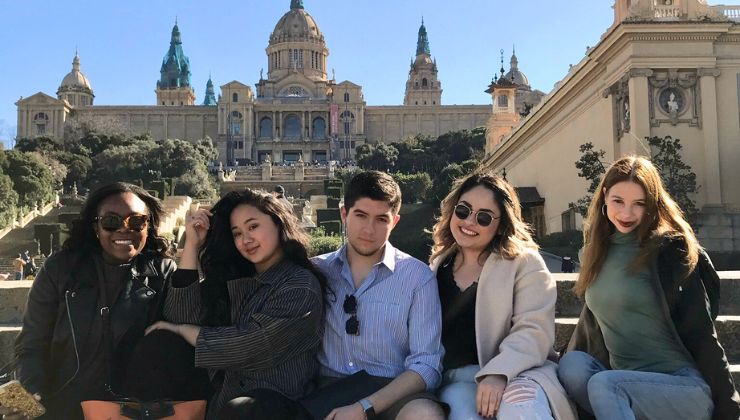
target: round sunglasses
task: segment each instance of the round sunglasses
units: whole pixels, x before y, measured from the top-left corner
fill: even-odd
[[[490,225],[493,221],[500,218],[500,216],[494,216],[490,211],[484,210],[479,210],[474,212],[470,207],[465,204],[460,203],[455,206],[454,211],[455,216],[461,220],[465,220],[472,214],[474,214],[476,223],[482,227],[486,227]]]
[[[124,218],[116,214],[107,214],[105,215],[96,217],[94,220],[99,221],[102,229],[112,232],[118,230],[122,227],[124,227],[129,230],[140,232],[146,228],[149,220],[149,215],[132,214]]]

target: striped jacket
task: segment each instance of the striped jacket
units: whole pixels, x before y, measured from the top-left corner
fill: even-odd
[[[318,369],[316,357],[323,331],[323,303],[321,287],[315,276],[307,270],[287,260],[282,260],[257,277],[231,280],[227,284],[230,301],[232,325],[224,327],[202,327],[195,346],[195,363],[197,367],[208,368],[213,376],[218,370],[225,373],[222,385],[218,388],[209,405],[209,418],[213,418],[226,403],[252,389],[263,388],[277,391],[292,399],[299,399],[311,390],[310,384]],[[164,318],[177,323],[200,324],[201,304],[200,283],[195,282],[186,287],[172,287],[165,301]]]

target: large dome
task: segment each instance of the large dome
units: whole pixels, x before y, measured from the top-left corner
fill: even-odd
[[[63,79],[58,90],[75,90],[92,91],[89,81],[86,77],[80,70],[80,60],[78,55],[75,55],[73,62],[73,68]]]
[[[518,59],[513,51],[510,63],[511,68],[509,72],[505,74],[505,78],[515,83],[520,86],[529,88],[530,86],[528,79],[525,74],[518,69]]]
[[[518,85],[523,86],[530,86],[526,75],[517,69],[511,69],[507,74],[506,72],[505,78],[512,81]]]
[[[293,8],[283,16],[276,25],[270,38],[270,43],[281,42],[298,41],[312,39],[323,40],[323,36],[315,20],[302,8]]]

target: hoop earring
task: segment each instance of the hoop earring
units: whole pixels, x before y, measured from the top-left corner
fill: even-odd
[[[606,204],[603,204],[601,210],[601,211],[604,216],[608,215],[606,213],[606,208],[607,208]]]

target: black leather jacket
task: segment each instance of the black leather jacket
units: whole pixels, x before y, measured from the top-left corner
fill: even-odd
[[[89,363],[89,354],[99,348],[101,328],[92,328],[101,306],[98,302],[99,281],[92,255],[62,251],[49,258],[41,269],[31,289],[23,321],[23,328],[16,341],[17,375],[24,387],[32,393],[39,393],[47,410],[46,418],[75,418],[80,415],[79,402],[81,397],[79,393],[81,376],[105,375],[105,371],[80,373]],[[174,261],[151,255],[140,254],[133,261],[130,277],[115,301],[111,306],[111,330],[114,341],[113,348],[120,344],[123,337],[142,336],[145,327],[162,318],[162,307],[170,276],[176,269]]]
[[[673,331],[686,352],[694,361],[696,366],[712,390],[714,406],[713,419],[718,420],[740,419],[740,400],[730,373],[729,364],[723,349],[718,341],[713,321],[716,317],[719,297],[719,278],[707,255],[702,251],[696,269],[689,273],[686,266],[679,262],[685,261],[684,241],[665,238],[658,249],[657,256],[651,268],[654,278],[660,280],[654,284],[658,295],[663,297],[660,303],[666,318],[672,320]],[[567,347],[567,351],[576,350],[586,352],[599,360],[605,366],[609,367],[609,355],[604,343],[602,333],[594,316],[585,303],[578,323]]]

